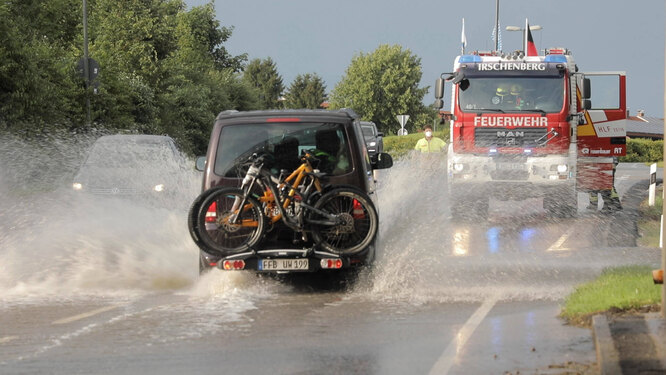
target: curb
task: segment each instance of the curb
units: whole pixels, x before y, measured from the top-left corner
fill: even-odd
[[[603,315],[594,315],[592,321],[597,360],[601,375],[621,375],[622,371],[619,362],[619,354],[614,344],[607,318]]]
[[[655,346],[656,353],[662,369],[666,372],[666,320],[658,313],[649,313],[644,316],[646,325],[648,329],[648,335]]]

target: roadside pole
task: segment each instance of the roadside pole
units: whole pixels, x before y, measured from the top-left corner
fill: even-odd
[[[661,298],[661,314],[662,318],[666,318],[666,284],[662,283]],[[665,247],[662,246],[661,269],[662,272],[666,272],[666,252]],[[666,168],[666,141],[664,144],[664,165]],[[666,205],[662,204],[662,217],[666,216]],[[661,232],[666,233],[664,225],[664,221],[662,218],[662,225]],[[666,109],[666,90],[664,96],[664,106]],[[666,120],[664,123],[664,130],[666,135]],[[665,73],[664,82],[666,85],[666,75]],[[666,64],[663,72],[666,73]]]
[[[89,79],[90,75],[90,70],[88,56],[88,46],[87,23],[87,0],[83,0],[83,23],[84,55],[83,62],[84,72],[84,76],[86,92],[86,125],[90,127],[91,120],[90,97],[88,90],[90,85]]]
[[[654,163],[650,165],[650,183],[648,193],[648,203],[650,207],[654,206],[655,205],[656,185],[656,181],[657,165],[658,164]]]

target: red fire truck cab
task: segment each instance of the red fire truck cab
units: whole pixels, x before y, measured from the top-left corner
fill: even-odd
[[[577,214],[577,192],[598,192],[606,195],[613,190],[615,165],[618,157],[626,154],[626,76],[624,72],[580,73],[570,52],[564,48],[548,49],[543,56],[524,56],[521,51],[511,55],[494,52],[456,56],[453,73],[445,73],[436,82],[436,106],[443,107],[444,79],[452,81],[452,86],[450,140],[447,162],[451,210],[454,216],[487,208],[489,197],[501,199],[543,198],[544,210],[558,216],[569,216]]]

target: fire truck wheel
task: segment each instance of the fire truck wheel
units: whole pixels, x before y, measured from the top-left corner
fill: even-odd
[[[486,198],[472,199],[458,198],[451,201],[450,206],[450,212],[453,220],[467,221],[480,220],[486,220],[488,213],[488,208],[489,200]]]
[[[544,198],[544,208],[550,216],[560,218],[569,218],[577,216],[577,203],[564,201],[559,200],[550,198]]]
[[[604,201],[604,205],[602,209],[603,214],[604,213],[613,213],[617,211],[622,210],[622,206],[620,201],[618,197],[614,197]]]

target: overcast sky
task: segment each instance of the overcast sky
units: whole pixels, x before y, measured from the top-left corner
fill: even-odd
[[[467,41],[466,51],[494,49],[494,43],[491,38],[495,17],[496,0],[336,0],[332,1],[304,0],[213,0],[217,16],[223,26],[234,26],[234,32],[225,45],[231,54],[247,53],[250,59],[272,57],[287,88],[297,74],[316,73],[326,81],[327,93],[331,91],[342,77],[354,56],[361,52],[370,53],[381,44],[397,44],[410,51],[421,59],[423,75],[421,86],[432,86],[425,102],[433,101],[432,87],[436,78],[443,72],[451,71],[454,58],[460,53],[461,25],[464,17]],[[521,49],[521,32],[505,31],[507,25],[524,27],[526,17],[531,25],[540,25],[544,29],[532,32],[537,49],[552,47],[565,47],[571,50],[581,71],[626,71],[628,76],[628,105],[633,116],[639,108],[646,111],[646,116],[663,117],[664,98],[665,2],[661,0],[500,0],[501,45],[504,52]],[[210,0],[184,0],[189,7],[204,4]]]

